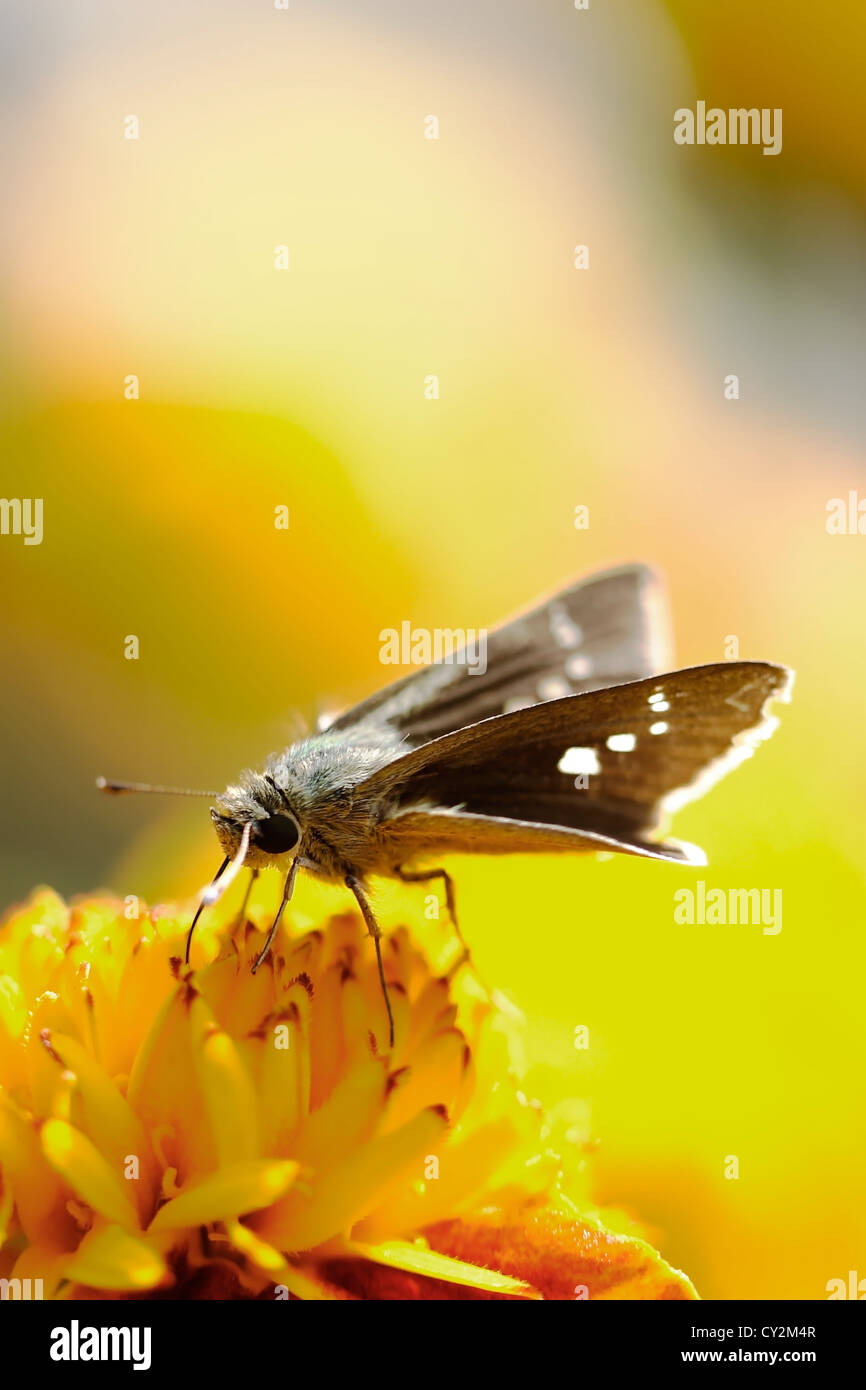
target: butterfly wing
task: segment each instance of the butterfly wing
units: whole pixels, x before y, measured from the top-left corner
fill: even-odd
[[[682,847],[650,844],[648,837],[657,829],[662,814],[697,796],[752,752],[778,723],[766,713],[771,699],[787,699],[792,675],[783,667],[757,662],[737,662],[696,667],[552,701],[488,719],[439,738],[408,753],[377,772],[357,790],[381,797],[392,809],[381,829],[384,855],[415,838],[425,849],[444,834],[456,852],[462,829],[467,833],[467,848],[480,848],[478,836],[487,837],[486,853],[500,836],[507,849],[603,848],[683,859]]]
[[[486,669],[482,674],[456,652],[451,663],[438,662],[393,683],[331,722],[327,728],[341,731],[363,723],[390,724],[414,746],[484,719],[550,700],[648,676],[667,665],[667,607],[660,578],[645,565],[631,565],[590,575],[487,635]]]
[[[383,860],[390,868],[401,865],[418,855],[453,854],[571,853],[608,852],[696,865],[706,864],[706,856],[698,847],[684,842],[670,840],[658,843],[620,839],[590,831],[510,818],[475,814],[459,810],[440,810],[404,811],[387,820],[382,827]]]

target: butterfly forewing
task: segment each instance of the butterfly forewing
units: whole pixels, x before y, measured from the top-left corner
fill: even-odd
[[[389,724],[399,730],[413,746],[493,716],[653,674],[667,665],[667,607],[660,579],[647,566],[631,565],[588,577],[487,635],[486,670],[480,674],[458,649],[451,662],[434,664],[393,684],[346,712],[328,727],[338,731],[363,723]]]
[[[791,675],[785,668],[764,663],[740,662],[697,667],[548,702],[488,720],[437,739],[401,757],[368,780],[363,789],[388,797],[395,815],[453,809],[466,814],[571,829],[637,846],[656,828],[662,811],[691,798],[744,758],[775,724],[764,717],[769,699],[786,697]]]

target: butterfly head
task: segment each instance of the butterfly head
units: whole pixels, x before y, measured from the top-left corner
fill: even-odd
[[[299,851],[302,834],[302,828],[290,805],[285,793],[270,776],[258,774],[245,778],[243,785],[230,787],[217,800],[210,812],[219,841],[226,855],[232,859],[237,855],[246,835],[248,842],[244,863],[250,867],[262,867],[275,862],[285,863]]]

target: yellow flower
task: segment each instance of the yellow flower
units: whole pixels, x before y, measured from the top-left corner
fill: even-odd
[[[396,1027],[392,1050],[374,957],[359,918],[341,915],[298,937],[281,936],[266,968],[250,973],[262,938],[249,920],[201,934],[190,971],[182,965],[188,917],[164,908],[138,918],[138,905],[91,897],[70,907],[43,889],[0,927],[0,1276],[41,1281],[44,1297],[216,1297],[383,1298],[694,1297],[694,1290],[641,1239],[609,1231],[574,1205],[583,1183],[581,1154],[567,1163],[555,1123],[520,1092],[520,1025],[469,982],[461,987],[461,1027],[454,988],[427,961],[402,927],[387,937],[385,961]]]

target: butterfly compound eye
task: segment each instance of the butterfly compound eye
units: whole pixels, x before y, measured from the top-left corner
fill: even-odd
[[[273,814],[266,819],[256,823],[253,829],[251,838],[253,843],[267,854],[279,855],[294,849],[300,837],[299,829],[296,822],[287,815]]]

